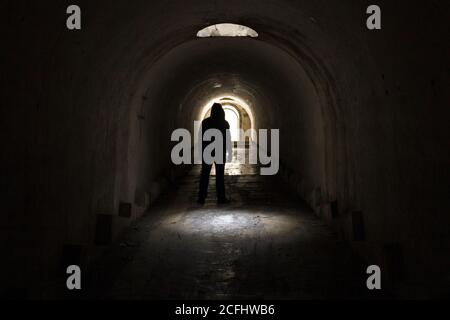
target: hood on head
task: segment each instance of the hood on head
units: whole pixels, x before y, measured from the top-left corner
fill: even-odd
[[[214,103],[211,110],[211,118],[216,119],[224,120],[225,118],[225,113],[221,104],[217,103]]]

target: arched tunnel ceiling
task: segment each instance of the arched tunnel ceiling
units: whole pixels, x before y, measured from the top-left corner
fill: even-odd
[[[336,19],[324,20],[315,17],[321,14],[342,14],[344,10],[326,10],[314,4],[299,5],[275,1],[269,1],[257,6],[247,3],[221,1],[215,4],[228,8],[227,13],[219,17],[215,15],[214,4],[194,1],[189,7],[173,1],[151,6],[138,0],[131,8],[112,3],[100,21],[93,21],[99,34],[98,40],[104,44],[96,53],[99,58],[90,58],[101,62],[94,67],[102,74],[108,75],[110,86],[101,91],[115,92],[110,101],[102,96],[98,98],[106,109],[110,110],[114,104],[120,109],[119,115],[129,114],[129,122],[119,125],[120,130],[117,150],[128,149],[131,158],[137,158],[137,140],[141,131],[142,117],[151,126],[159,126],[159,136],[164,137],[170,135],[171,130],[178,127],[192,128],[193,120],[198,119],[199,109],[216,94],[226,94],[233,93],[246,101],[254,110],[256,127],[267,128],[298,128],[299,116],[310,120],[314,128],[308,129],[311,124],[299,125],[317,140],[323,141],[323,133],[313,133],[323,128],[329,137],[328,146],[319,141],[308,147],[321,154],[328,148],[328,170],[330,181],[335,181],[336,170],[334,160],[337,122],[338,96],[332,61],[339,61],[340,49],[333,35],[352,27],[351,22],[335,29]],[[197,31],[211,24],[229,22],[248,26],[258,32],[258,39],[195,38]],[[120,14],[120,28],[111,22]],[[217,79],[225,84],[219,89],[213,87]],[[99,39],[102,33],[114,35],[106,39]],[[341,18],[347,18],[353,13],[347,11]],[[344,67],[354,68],[343,59]],[[239,11],[233,12],[234,5],[239,5]],[[294,163],[294,156],[285,155]],[[333,182],[327,188],[333,191]],[[99,95],[98,91],[87,94]],[[133,162],[117,159],[123,163]],[[128,173],[132,177],[138,173]],[[316,160],[320,167],[322,162]]]
[[[333,69],[329,57],[338,53],[337,42],[333,34],[352,27],[350,22],[335,30],[336,19],[326,20],[318,17],[335,13],[339,19],[347,19],[352,12],[334,8],[324,9],[323,5],[307,3],[301,6],[291,2],[269,1],[257,5],[232,1],[219,1],[212,3],[193,1],[189,6],[177,1],[166,1],[162,3],[151,3],[147,1],[136,1],[130,6],[119,1],[108,4],[106,11],[98,2],[79,3],[89,14],[84,17],[84,24],[89,27],[89,32],[80,31],[78,40],[68,44],[74,51],[77,58],[69,60],[75,70],[80,70],[73,79],[86,88],[74,103],[90,106],[98,110],[97,116],[108,114],[115,118],[107,120],[117,127],[117,146],[110,142],[107,147],[117,152],[117,180],[123,181],[123,188],[130,198],[134,191],[132,186],[126,186],[127,181],[134,181],[139,173],[133,172],[139,157],[140,149],[139,139],[142,135],[142,123],[160,127],[156,136],[167,137],[175,127],[190,127],[204,103],[215,94],[228,94],[232,92],[248,102],[255,110],[256,126],[265,128],[298,127],[295,122],[302,116],[307,119],[318,115],[309,115],[317,112],[324,114],[324,123],[314,126],[328,128],[328,135],[335,139],[336,135],[333,131],[336,126],[328,120],[335,119],[336,92]],[[248,26],[258,32],[258,39],[195,38],[197,31],[211,24],[229,22]],[[219,17],[215,12],[216,5],[227,9]],[[209,90],[218,80],[224,83],[222,87]],[[86,87],[85,78],[98,85]],[[319,146],[324,149],[335,146],[331,140],[328,146]],[[129,171],[122,179],[120,172]],[[96,127],[94,116],[90,126]],[[281,118],[282,113],[294,116]],[[126,156],[119,150],[129,150]]]
[[[110,57],[104,61],[105,67],[110,69],[111,73],[118,72],[121,77],[125,73],[135,81],[134,87],[145,86],[146,73],[166,54],[194,39],[197,31],[214,23],[239,23],[255,29],[259,35],[258,41],[264,42],[284,51],[301,64],[315,85],[328,87],[330,79],[324,79],[325,67],[321,65],[333,52],[337,44],[332,34],[324,31],[333,21],[319,18],[320,14],[324,15],[331,14],[331,10],[324,10],[321,5],[304,3],[301,7],[293,3],[274,1],[269,1],[257,5],[232,1],[221,2],[216,4],[194,1],[187,7],[175,1],[154,4],[143,1],[135,1],[132,6],[123,7],[120,2],[110,5],[101,20],[88,17],[93,24],[98,25],[99,34],[107,27],[111,29],[108,33],[114,35],[109,38],[101,39],[104,45],[102,48]],[[215,5],[222,5],[230,9],[224,15],[218,16],[215,12]],[[120,15],[120,30],[112,22]],[[345,11],[333,9],[333,13],[339,17]],[[266,63],[266,67],[278,62],[273,60]],[[239,56],[238,50],[234,47],[232,54]],[[354,9],[345,12],[346,16],[354,12]],[[252,56],[257,57],[260,53],[254,52]],[[344,24],[341,29],[350,27]],[[201,45],[196,49],[200,52]],[[235,7],[240,9],[235,12]],[[111,51],[115,56],[111,56]]]
[[[247,100],[262,123],[275,125],[274,118],[281,112],[295,112],[295,101],[309,101],[315,99],[316,92],[312,83],[302,66],[283,51],[262,41],[243,39],[200,39],[187,42],[173,49],[162,58],[151,68],[146,80],[148,84],[148,89],[145,96],[155,104],[155,100],[150,98],[159,95],[155,107],[164,106],[164,110],[170,113],[193,115],[189,120],[194,120],[199,115],[200,109],[206,101],[211,100],[216,95],[223,95],[232,94]]]

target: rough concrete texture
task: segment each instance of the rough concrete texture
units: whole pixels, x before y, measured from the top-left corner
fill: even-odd
[[[370,295],[365,286],[365,272],[367,265],[350,250],[347,244],[338,240],[329,227],[319,220],[305,203],[283,191],[283,186],[276,183],[273,177],[261,177],[254,165],[241,168],[239,175],[233,175],[239,164],[234,164],[227,169],[226,185],[229,197],[233,200],[231,204],[218,206],[215,198],[214,177],[209,199],[204,206],[195,205],[200,167],[195,167],[171,192],[164,195],[156,206],[130,228],[115,245],[106,250],[96,264],[87,294],[89,298],[127,299],[278,299],[370,298],[377,295]]]

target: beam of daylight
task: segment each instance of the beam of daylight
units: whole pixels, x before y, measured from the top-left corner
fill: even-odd
[[[258,37],[258,33],[254,30],[248,27],[241,25],[229,23],[220,23],[222,24],[217,24],[209,26],[201,30],[197,33],[197,37],[201,38],[210,37],[250,37],[254,38]]]

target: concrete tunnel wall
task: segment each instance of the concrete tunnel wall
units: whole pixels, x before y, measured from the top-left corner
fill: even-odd
[[[448,66],[446,58],[444,7],[433,1],[414,6],[408,1],[378,1],[383,10],[383,31],[373,33],[365,28],[367,1],[278,1],[224,1],[160,2],[138,1],[77,1],[83,12],[83,30],[76,32],[65,30],[65,1],[34,3],[6,1],[0,7],[11,13],[5,29],[8,47],[3,84],[6,108],[2,108],[2,128],[9,140],[5,143],[2,156],[7,174],[2,182],[8,201],[7,218],[2,225],[4,251],[9,257],[3,281],[8,287],[24,288],[33,283],[31,294],[46,295],[45,283],[54,277],[66,244],[81,246],[83,263],[88,264],[98,251],[95,241],[97,214],[113,215],[115,235],[131,220],[117,216],[120,202],[132,202],[135,219],[170,181],[170,133],[176,127],[190,127],[201,106],[216,94],[233,94],[247,101],[254,111],[258,128],[281,128],[281,174],[311,206],[373,264],[390,265],[388,249],[404,257],[403,268],[410,280],[425,283],[435,280],[445,281],[447,249],[450,242],[448,228],[448,132],[446,103],[448,99]],[[198,30],[218,22],[232,22],[247,25],[260,33],[257,39],[194,39]],[[363,239],[355,239],[354,229],[363,229]],[[219,90],[211,87],[218,81],[224,84]],[[352,220],[356,213],[362,222],[357,225]]]

